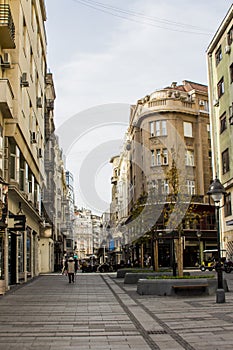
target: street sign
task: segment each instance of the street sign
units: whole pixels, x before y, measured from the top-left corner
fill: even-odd
[[[26,216],[24,215],[14,215],[10,217],[8,221],[8,228],[12,231],[25,231],[26,223]]]

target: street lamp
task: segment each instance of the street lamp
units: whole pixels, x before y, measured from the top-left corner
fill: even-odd
[[[198,261],[199,259],[198,263],[200,267],[201,265],[201,250],[200,241],[202,234],[202,233],[199,229],[196,233],[198,240],[198,244],[199,254],[199,258]]]
[[[216,293],[216,303],[224,303],[225,301],[225,292],[223,286],[223,278],[221,262],[221,250],[220,233],[219,212],[219,211],[225,204],[225,198],[226,192],[223,186],[217,176],[216,177],[211,184],[207,193],[212,199],[214,201],[215,209],[216,220],[217,232],[217,242],[218,256],[218,260],[215,268],[217,272],[218,282],[218,287]],[[224,204],[220,207],[220,203],[223,197],[224,197]]]

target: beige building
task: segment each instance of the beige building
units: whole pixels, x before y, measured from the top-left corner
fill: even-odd
[[[180,85],[173,83],[169,86],[154,92],[137,101],[137,104],[131,107],[131,112],[127,140],[124,147],[128,152],[127,179],[128,190],[127,201],[128,213],[126,224],[128,240],[132,247],[127,251],[132,253],[134,243],[146,234],[150,237],[144,248],[144,255],[151,255],[153,242],[159,232],[163,238],[160,248],[160,263],[165,265],[168,254],[171,259],[171,241],[182,231],[184,262],[184,266],[195,266],[204,249],[216,247],[216,236],[214,228],[214,224],[211,220],[213,215],[204,215],[209,209],[208,199],[206,195],[212,178],[210,133],[207,86],[186,80]],[[169,203],[173,203],[174,207],[173,211],[169,212]],[[199,243],[197,235],[201,231],[202,236]],[[130,257],[135,260],[135,255]]]
[[[233,5],[232,5],[215,34],[207,50],[208,75],[209,81],[209,91],[210,115],[212,134],[213,164],[213,172],[219,179],[224,186],[227,193],[224,209],[221,210],[221,248],[226,249],[228,258],[233,259],[233,214],[232,210],[233,192],[233,43]]]
[[[8,212],[9,216],[7,232],[3,233],[1,252],[5,251],[5,255],[2,259],[2,269],[1,278],[4,279],[6,288],[11,284],[19,283],[39,274],[38,239],[42,228],[41,203],[41,193],[45,176],[43,156],[44,144],[44,111],[45,89],[46,55],[46,42],[44,24],[46,17],[44,1],[4,1],[0,0],[0,53],[1,57],[0,76],[0,112],[2,159],[1,176],[8,184]],[[8,261],[10,266],[8,271]]]
[[[79,210],[75,210],[74,217],[74,235],[75,251],[78,257],[78,259],[82,259],[87,258],[93,254],[93,235],[92,218],[92,214],[90,210],[88,209],[83,208]]]
[[[112,175],[111,180],[112,188],[110,210],[110,224],[111,230],[110,242],[108,244],[111,248],[109,253],[113,264],[119,264],[122,259],[122,246],[128,243],[127,234],[124,224],[128,217],[128,207],[130,191],[128,192],[129,185],[128,180],[128,174],[130,162],[129,157],[130,142],[128,137],[126,133],[125,138],[121,152],[119,156],[115,156],[111,158],[110,163],[112,163]]]
[[[57,139],[54,133],[54,117],[53,113],[55,94],[52,73],[47,73],[46,50],[47,52],[45,26],[46,16],[44,0],[0,0],[0,191],[0,287],[2,293],[11,285],[25,282],[42,272],[49,272],[54,270],[54,266],[58,266],[63,255],[65,241],[61,226],[67,219],[67,211],[65,202],[67,190],[64,163]]]

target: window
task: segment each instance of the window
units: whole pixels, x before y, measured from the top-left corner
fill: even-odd
[[[194,195],[195,193],[195,181],[191,180],[187,180],[186,182],[187,186],[187,193],[191,195]]]
[[[152,136],[153,138],[154,134],[154,122],[150,122],[149,124],[150,128],[150,136]]]
[[[227,34],[227,41],[228,45],[231,45],[233,41],[233,25],[230,30]]]
[[[230,69],[230,83],[232,83],[233,81],[233,62],[230,66],[229,71]]]
[[[223,152],[222,153],[222,173],[224,174],[228,172],[229,170],[229,150],[227,149]]]
[[[169,194],[169,185],[167,180],[162,180],[162,194]]]
[[[161,151],[162,150],[158,149],[156,151],[156,165],[161,165]]]
[[[216,52],[215,56],[216,62],[216,67],[222,59],[223,58],[222,54],[222,50],[221,45]]]
[[[18,148],[15,143],[10,143],[10,179],[12,179],[18,181],[19,171],[19,160],[20,152]]]
[[[232,125],[233,125],[233,102],[231,106],[229,106],[229,124]]]
[[[210,124],[207,124],[207,129],[208,139],[212,138],[211,137],[210,128]]]
[[[232,215],[231,202],[231,193],[228,193],[225,198],[225,202],[224,211],[225,217]]]
[[[185,157],[185,165],[188,166],[194,166],[194,151],[192,150],[186,150]]]
[[[192,123],[188,122],[184,122],[183,124],[184,130],[184,137],[193,137],[192,132]]]
[[[155,166],[155,159],[154,150],[151,150],[151,166]]]
[[[164,121],[161,121],[162,133],[163,136],[167,135],[167,129],[166,120],[162,120]]]
[[[153,179],[151,182],[151,184],[152,188],[156,188],[156,180]]]
[[[20,152],[20,157],[19,164],[20,162],[19,177],[19,187],[21,191],[24,191],[25,189],[25,161],[21,153]]]
[[[225,130],[227,129],[227,124],[226,113],[224,113],[220,118],[220,133],[221,133]]]
[[[224,80],[223,76],[219,82],[218,82],[217,86],[218,96],[219,98],[223,95],[225,90],[224,89]]]
[[[0,127],[0,176],[3,176],[3,153],[4,155],[3,151],[4,153],[3,142],[3,129],[1,125]]]
[[[32,50],[31,48],[30,61],[30,74],[32,82],[35,80],[35,73],[36,71],[34,59]]]
[[[155,122],[155,136],[166,136],[167,134],[167,124],[166,120],[160,120]]]
[[[160,121],[156,121],[155,123],[156,127],[156,136],[160,136]]]
[[[162,158],[163,156],[163,165],[168,165],[168,150],[167,149],[163,149]]]

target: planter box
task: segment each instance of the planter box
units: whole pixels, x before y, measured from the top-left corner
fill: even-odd
[[[160,296],[179,295],[211,295],[215,294],[217,287],[217,279],[198,278],[196,279],[155,279],[151,280],[147,279],[139,279],[137,285],[137,293],[141,295],[156,295]],[[229,290],[225,279],[223,282],[225,292]]]
[[[125,268],[121,269],[118,269],[117,272],[117,278],[124,278],[126,273],[133,272],[131,273],[135,272],[133,273],[139,273],[134,271],[136,270],[140,270],[139,271],[141,270],[143,272],[153,272],[153,270],[148,271],[148,268],[147,270],[142,268],[141,269],[139,268]]]
[[[117,270],[117,278],[125,278],[125,274],[128,273],[151,273],[155,272],[151,267],[151,269],[143,267],[125,267],[125,268]],[[165,275],[167,274],[167,272],[163,271],[164,272],[158,272],[156,273],[161,273]],[[169,275],[169,271],[170,272],[168,268],[168,273]]]
[[[127,284],[135,284],[137,283],[139,279],[146,279],[147,277],[154,276],[162,276],[160,275],[172,276],[172,273],[170,272],[165,273],[163,272],[135,272],[137,273],[130,272],[126,272],[124,279],[124,283]]]

